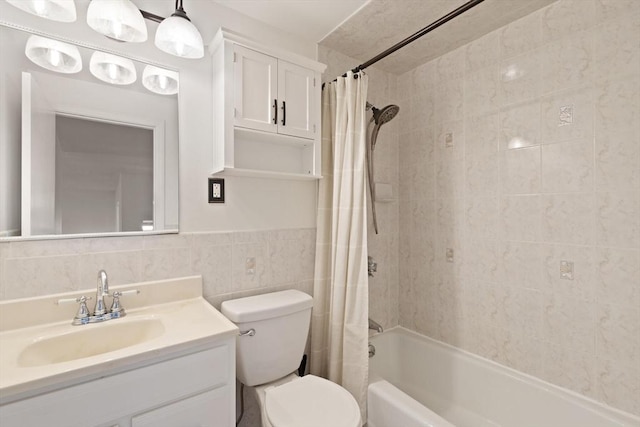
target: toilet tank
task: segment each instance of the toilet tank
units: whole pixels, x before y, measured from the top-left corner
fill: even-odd
[[[236,374],[239,381],[248,386],[264,384],[281,378],[293,372],[299,367],[304,351],[307,339],[313,302],[312,297],[296,289],[271,293],[225,301],[221,304],[221,313],[239,327],[241,334],[252,329],[256,331],[253,336],[247,335],[237,337],[236,354]]]

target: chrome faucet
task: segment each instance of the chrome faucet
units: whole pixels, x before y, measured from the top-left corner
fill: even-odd
[[[93,316],[98,316],[106,314],[107,312],[104,301],[104,297],[109,295],[109,290],[107,274],[105,270],[100,270],[98,273],[97,283],[96,300]]]
[[[93,314],[91,314],[87,308],[86,302],[92,298],[84,296],[76,298],[61,299],[57,301],[58,304],[75,303],[80,303],[78,311],[73,320],[72,325],[80,325],[101,322],[122,317],[126,314],[125,310],[120,303],[120,297],[124,295],[131,295],[140,293],[138,289],[133,289],[125,291],[117,291],[112,294],[109,293],[108,277],[106,271],[100,269],[97,279],[96,301]],[[109,310],[106,309],[104,297],[109,296],[113,298],[112,304]]]

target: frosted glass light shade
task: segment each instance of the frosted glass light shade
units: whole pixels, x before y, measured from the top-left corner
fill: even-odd
[[[178,93],[179,85],[179,76],[177,72],[157,67],[148,64],[144,69],[143,73],[142,82],[145,88],[155,93],[165,95],[172,95]]]
[[[161,21],[156,31],[155,42],[156,47],[165,52],[179,57],[196,59],[204,57],[204,47],[202,37],[198,30],[186,17],[176,16],[175,14]]]
[[[31,35],[27,41],[25,48],[25,55],[34,63],[46,69],[61,73],[69,74],[76,73],[82,70],[82,60],[78,48],[73,45],[55,40],[35,35]]]
[[[127,85],[136,81],[137,75],[135,67],[132,61],[126,58],[99,51],[95,51],[91,56],[90,65],[90,72],[98,79],[105,82],[118,85]]]
[[[129,0],[90,0],[89,7],[87,13],[87,22],[90,27],[96,31],[110,38],[127,42],[143,42],[147,40],[147,28],[143,17],[139,9]]]
[[[28,13],[48,19],[61,22],[75,22],[77,17],[74,0],[5,0],[10,4]]]

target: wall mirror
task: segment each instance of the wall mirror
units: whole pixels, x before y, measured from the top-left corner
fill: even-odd
[[[157,64],[149,64],[45,35],[0,24],[0,51],[4,54],[0,66],[0,239],[13,239],[178,232],[178,73]]]

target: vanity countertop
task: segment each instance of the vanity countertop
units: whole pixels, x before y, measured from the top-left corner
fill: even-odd
[[[140,294],[121,297],[127,316],[99,323],[76,326],[70,325],[78,304],[58,305],[57,300],[65,298],[75,298],[82,295],[95,297],[95,289],[48,296],[0,302],[0,403],[6,403],[58,388],[178,356],[184,352],[213,347],[219,339],[237,336],[238,328],[203,298],[201,276],[110,287],[112,291],[140,290]],[[92,307],[93,299],[87,304]]]

